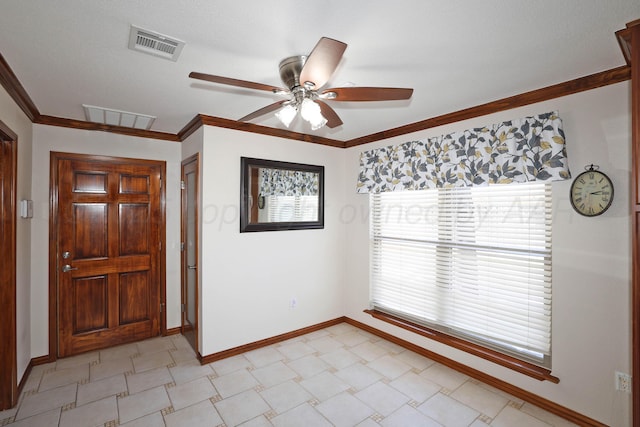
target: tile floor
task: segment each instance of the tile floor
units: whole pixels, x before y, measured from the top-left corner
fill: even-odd
[[[325,426],[493,426],[497,427],[568,426],[573,424],[502,392],[348,324],[343,323],[310,334],[206,365],[200,365],[185,339],[179,335],[152,339],[85,354],[34,367],[25,385],[17,407],[0,413],[0,426],[22,427],[27,426],[191,426],[252,426],[302,426],[306,427]]]

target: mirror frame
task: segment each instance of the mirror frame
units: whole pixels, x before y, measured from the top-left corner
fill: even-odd
[[[274,231],[283,230],[324,229],[324,166],[311,165],[271,160],[243,157],[241,157],[240,198],[240,232]],[[316,221],[284,222],[274,222],[252,223],[249,220],[251,209],[250,200],[251,190],[249,186],[251,182],[250,177],[250,171],[252,167],[259,167],[275,169],[294,170],[298,171],[318,173],[318,215]]]

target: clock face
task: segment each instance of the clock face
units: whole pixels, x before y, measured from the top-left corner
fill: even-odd
[[[586,216],[596,216],[605,212],[610,206],[613,200],[614,190],[611,180],[603,173],[595,170],[589,170],[582,173],[576,177],[571,186],[570,195],[570,200],[573,207],[580,214]]]

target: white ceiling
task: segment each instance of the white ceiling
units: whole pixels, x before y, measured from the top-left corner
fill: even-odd
[[[293,124],[291,130],[344,141],[624,65],[624,59],[613,33],[640,16],[640,0],[393,0],[247,0],[243,1],[181,0],[2,0],[0,7],[0,51],[42,114],[84,121],[82,103],[157,116],[152,130],[177,134],[197,113],[234,120],[283,98],[268,93],[188,79],[189,72],[196,71],[279,86],[278,64],[284,57],[309,53],[322,35],[348,43],[347,52],[328,85],[411,87],[415,89],[410,101],[330,103],[345,123],[338,128],[313,131],[299,119]],[[186,44],[177,63],[127,49],[131,24],[184,40]],[[252,123],[284,128],[273,116],[269,115]]]

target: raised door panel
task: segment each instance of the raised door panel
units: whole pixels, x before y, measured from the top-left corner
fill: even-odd
[[[142,272],[128,273],[120,274],[119,316],[121,325],[148,320],[150,317],[149,308],[150,287],[149,274],[146,270]]]
[[[72,279],[73,299],[76,308],[73,318],[73,333],[74,335],[108,328],[108,289],[107,285],[108,281],[106,276]]]

